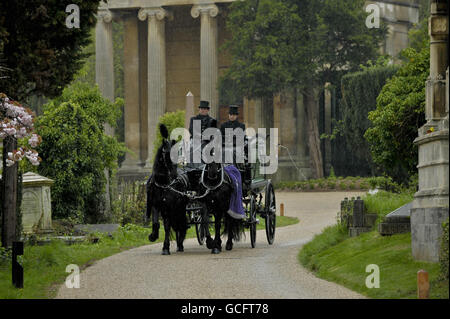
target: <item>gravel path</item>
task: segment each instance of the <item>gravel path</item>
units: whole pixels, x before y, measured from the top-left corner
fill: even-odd
[[[201,299],[218,298],[223,299],[235,298],[239,299],[280,298],[292,299],[311,298],[363,298],[365,297],[336,284],[317,278],[298,263],[297,256],[300,248],[325,227],[335,223],[341,200],[345,197],[359,196],[363,193],[348,192],[302,193],[276,192],[277,209],[284,202],[286,216],[294,216],[300,219],[299,224],[276,229],[274,245],[268,246],[264,229],[257,232],[256,248],[251,249],[249,233],[244,241],[235,244],[232,251],[226,251],[223,242],[223,252],[218,255],[213,255],[203,246],[199,246],[196,239],[185,240],[185,253],[176,253],[175,242],[171,243],[171,256],[161,256],[162,244],[149,245],[123,252],[101,260],[80,273],[80,289],[69,289],[62,285],[56,298],[180,298]]]

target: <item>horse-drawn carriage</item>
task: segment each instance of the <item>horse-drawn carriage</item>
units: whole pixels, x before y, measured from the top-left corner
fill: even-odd
[[[267,178],[264,168],[258,160],[254,163],[250,163],[246,154],[244,163],[234,163],[241,177],[242,189],[239,191],[243,194],[241,200],[245,217],[241,219],[236,219],[228,215],[230,200],[238,185],[227,173],[228,164],[219,163],[197,164],[193,165],[185,163],[178,166],[171,161],[169,164],[168,154],[175,143],[168,140],[168,134],[165,127],[161,127],[163,143],[156,156],[152,179],[148,183],[149,189],[154,188],[155,192],[148,191],[147,215],[150,214],[151,206],[158,208],[160,214],[154,214],[153,223],[153,232],[149,237],[151,241],[156,240],[159,227],[158,215],[163,216],[166,238],[162,254],[169,254],[169,237],[170,228],[174,229],[177,239],[178,251],[183,251],[182,243],[186,233],[184,229],[194,226],[196,231],[197,239],[200,245],[206,244],[213,253],[221,253],[221,235],[225,234],[229,237],[225,248],[231,251],[234,241],[240,240],[242,232],[249,228],[251,245],[254,249],[256,241],[256,229],[259,222],[258,215],[265,220],[266,237],[269,244],[273,244],[274,240],[276,224],[276,204],[274,188],[271,180]],[[214,225],[214,240],[211,235],[211,225]],[[252,139],[246,139],[246,151]],[[222,231],[222,221],[224,221],[224,228]],[[158,182],[156,176],[161,176]],[[161,202],[159,206],[154,201]],[[155,191],[159,189],[159,194]]]
[[[253,249],[256,244],[256,232],[257,226],[260,222],[259,216],[265,220],[265,227],[267,240],[270,245],[274,242],[276,223],[276,202],[274,188],[270,179],[268,179],[266,174],[259,174],[258,162],[254,164],[245,163],[243,164],[235,164],[242,176],[242,201],[244,205],[244,211],[246,216],[242,221],[244,228],[249,229],[251,245]],[[210,219],[214,216],[204,211],[205,207],[199,199],[202,195],[196,196],[197,192],[193,191],[191,198],[186,208],[187,217],[189,226],[195,227],[198,244],[203,245],[210,230],[210,226],[215,223]],[[189,172],[193,177],[191,179],[200,183],[201,176],[205,171],[208,166],[204,165]],[[198,189],[196,184],[193,189]],[[188,172],[191,169],[187,168]]]

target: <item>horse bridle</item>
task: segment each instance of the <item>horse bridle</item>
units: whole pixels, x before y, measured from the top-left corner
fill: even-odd
[[[204,176],[206,169],[207,165],[203,168],[200,181],[201,183],[207,190],[212,191],[220,187],[223,183],[230,184],[230,182],[225,179],[225,174],[223,166],[223,164],[220,164],[219,167],[221,171],[221,179],[218,185],[211,187],[212,186],[207,186],[204,182]]]

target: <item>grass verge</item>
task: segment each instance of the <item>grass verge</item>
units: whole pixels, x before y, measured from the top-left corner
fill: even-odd
[[[411,233],[388,236],[381,236],[376,230],[356,237],[350,238],[345,227],[338,224],[327,228],[320,234],[315,236],[312,241],[305,245],[299,253],[298,257],[301,264],[316,274],[320,278],[337,283],[371,298],[386,299],[408,299],[417,298],[417,272],[421,269],[428,271],[430,282],[430,298],[438,299],[449,298],[448,280],[444,281],[439,280],[440,268],[439,263],[420,262],[413,260],[411,252]],[[364,199],[368,212],[378,212],[379,218],[412,200],[412,194],[396,194],[381,192],[375,195],[368,195]],[[366,267],[371,264],[378,265],[380,272],[380,288],[366,288],[366,278],[372,273],[366,273]]]
[[[114,234],[112,238],[101,234],[95,234],[100,238],[99,242],[95,244],[87,243],[74,244],[69,246],[59,241],[53,241],[51,244],[43,246],[30,246],[26,245],[24,249],[24,255],[21,259],[21,263],[24,268],[24,289],[15,289],[11,283],[11,264],[9,258],[0,258],[0,299],[37,299],[52,298],[56,295],[59,285],[63,284],[65,279],[69,275],[65,272],[67,265],[72,264],[79,265],[81,270],[91,265],[96,261],[128,249],[150,244],[147,239],[152,229],[140,227],[135,225],[127,225],[119,228]],[[277,216],[277,227],[287,226],[298,222],[297,218]],[[195,231],[193,226],[188,231],[187,238],[195,237]],[[164,231],[161,229],[159,242],[161,242],[164,236]],[[264,220],[258,225],[258,229],[264,229]]]

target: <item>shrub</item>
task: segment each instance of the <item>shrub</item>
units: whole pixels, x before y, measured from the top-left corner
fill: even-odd
[[[166,113],[159,118],[159,123],[161,124],[165,124],[168,129],[169,133],[169,137],[172,132],[172,130],[178,128],[182,128],[184,127],[185,117],[185,111],[180,110],[176,112],[170,112]],[[160,133],[159,126],[159,124],[156,128],[157,133],[156,134],[156,140],[154,144],[154,151],[153,153],[155,157],[157,152],[157,151],[160,146],[161,146],[162,142],[162,137]],[[182,136],[177,139],[177,142],[181,140]]]
[[[346,190],[347,188],[347,184],[346,183],[342,181],[342,182],[339,183],[339,188],[342,190]]]
[[[120,106],[124,100],[118,99],[114,104],[103,98],[97,87],[92,87],[83,83],[77,83],[64,90],[62,95],[44,106],[44,114],[37,119],[36,128],[37,132],[42,138],[42,142],[37,150],[42,158],[42,161],[38,168],[39,174],[53,179],[55,183],[52,188],[52,213],[55,218],[69,218],[78,223],[82,222],[95,223],[103,220],[104,196],[106,182],[105,169],[112,173],[116,169],[118,157],[125,151],[125,147],[117,141],[115,137],[109,136],[104,132],[104,124],[107,123],[114,127],[117,119],[120,115]]]
[[[429,47],[418,52],[410,48],[405,50],[403,54],[409,61],[399,69],[396,75],[387,81],[377,99],[377,107],[374,111],[370,112],[368,117],[372,124],[367,130],[364,135],[369,144],[373,161],[385,172],[397,182],[406,183],[411,175],[417,172],[418,151],[413,142],[417,135],[418,128],[425,124],[425,82],[429,74]]]
[[[318,182],[318,187],[322,189],[325,188],[325,181],[322,179],[321,178]]]
[[[114,188],[114,199],[112,207],[113,215],[113,221],[122,225],[131,224],[140,225],[144,224],[144,220],[146,208],[146,185],[141,181],[128,182],[122,181]]]
[[[367,181],[362,181],[360,184],[359,188],[363,190],[367,190],[369,188],[368,183]]]
[[[335,189],[336,187],[336,182],[333,180],[327,180],[327,187],[330,189]]]

